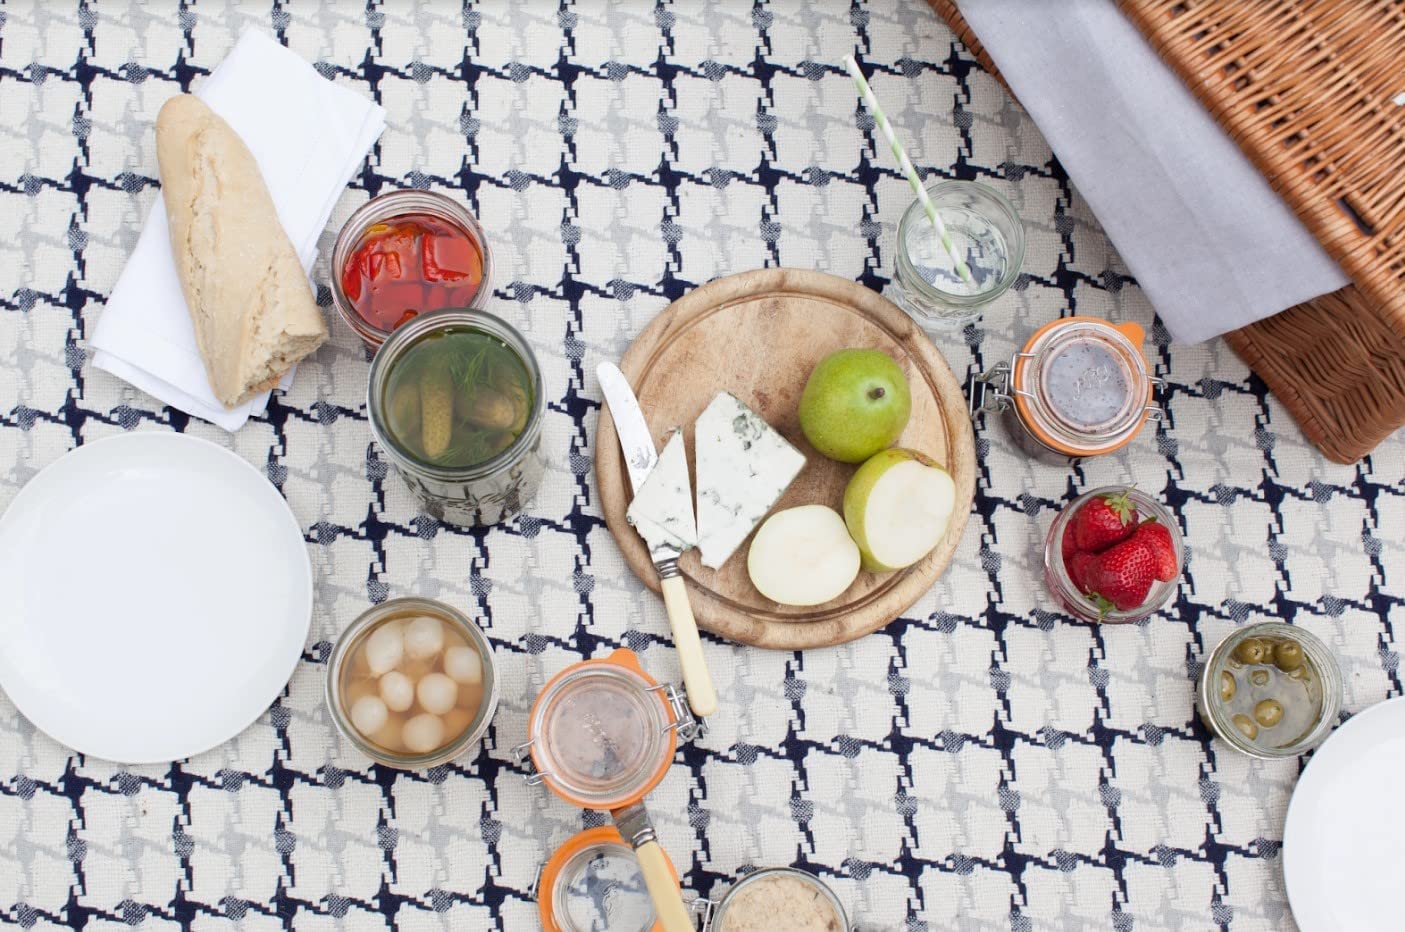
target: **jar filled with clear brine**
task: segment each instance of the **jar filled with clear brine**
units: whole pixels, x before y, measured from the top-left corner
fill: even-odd
[[[1160,421],[1164,413],[1155,396],[1161,380],[1151,375],[1141,348],[1145,331],[1136,323],[1113,324],[1097,318],[1072,317],[1056,320],[1038,330],[1008,362],[1003,361],[983,374],[972,376],[967,390],[972,417],[987,412],[1000,412],[1014,442],[1037,460],[1064,464],[1077,459],[1115,452],[1131,442],[1149,420]]]
[[[545,467],[539,444],[544,406],[542,376],[532,350],[517,329],[492,314],[476,309],[444,309],[415,317],[393,331],[371,363],[368,397],[369,420],[374,437],[427,513],[446,522],[467,526],[495,524],[519,513],[537,489]]]

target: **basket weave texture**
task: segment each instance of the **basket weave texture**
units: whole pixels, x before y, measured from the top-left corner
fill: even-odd
[[[1347,463],[1360,459],[1405,422],[1405,108],[1393,101],[1405,88],[1405,3],[1397,0],[1118,0],[1120,7],[1350,276],[1352,285],[1226,335],[1226,339],[1298,421],[1306,436],[1332,460]],[[987,71],[999,75],[952,0],[928,0]]]

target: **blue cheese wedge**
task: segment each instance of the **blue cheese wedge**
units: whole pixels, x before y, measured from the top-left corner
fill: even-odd
[[[679,554],[697,544],[697,531],[694,518],[691,490],[682,430],[675,430],[649,474],[628,508],[626,517],[648,544],[653,558],[660,549],[674,550]]]
[[[714,569],[722,566],[777,502],[806,464],[806,458],[758,415],[729,393],[721,393],[714,398],[695,423],[695,450],[697,473],[697,529],[701,563]]]

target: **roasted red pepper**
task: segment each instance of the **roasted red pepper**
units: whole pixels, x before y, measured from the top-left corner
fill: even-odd
[[[482,283],[482,250],[475,236],[456,224],[431,214],[402,214],[369,228],[341,271],[341,289],[359,316],[378,330],[389,331],[420,313],[445,307],[465,305],[474,298]]]

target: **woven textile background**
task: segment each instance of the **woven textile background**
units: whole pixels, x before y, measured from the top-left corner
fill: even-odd
[[[509,756],[539,685],[571,661],[628,644],[659,679],[677,679],[662,606],[628,571],[602,521],[591,468],[600,394],[593,373],[672,299],[716,276],[774,264],[820,269],[881,289],[891,272],[893,225],[911,197],[837,62],[856,50],[923,172],[994,184],[1024,216],[1030,244],[1021,282],[982,325],[939,342],[959,378],[1008,356],[1038,324],[1074,312],[1147,323],[1154,370],[1168,381],[1168,419],[1124,452],[1071,469],[1030,463],[992,424],[980,429],[978,507],[950,572],[910,612],[884,630],[846,647],[785,655],[707,641],[723,707],[702,745],[684,749],[649,805],[689,892],[716,896],[750,867],[797,863],[829,879],[864,929],[1291,929],[1279,861],[1285,806],[1301,764],[1254,762],[1211,741],[1192,711],[1192,682],[1204,653],[1237,624],[1282,617],[1320,634],[1342,659],[1349,713],[1401,693],[1397,632],[1405,623],[1405,440],[1396,437],[1358,467],[1329,466],[1223,343],[1175,350],[1034,126],[919,0],[652,2],[332,3],[30,4],[0,2],[0,505],[74,445],[129,430],[181,430],[223,443],[267,471],[304,527],[318,585],[311,637],[288,690],[258,723],[224,747],[171,766],[124,768],[67,753],[0,700],[0,922],[25,927],[535,929],[530,887],[539,864],[574,831],[601,821],[524,784]],[[364,410],[366,351],[342,323],[266,416],[231,436],[168,409],[86,364],[86,341],[157,193],[152,121],[165,98],[198,83],[249,26],[272,32],[338,82],[378,98],[391,124],[336,212],[322,245],[369,194],[410,185],[454,192],[482,217],[499,265],[492,307],[527,333],[546,371],[548,477],[526,515],[485,533],[442,527],[420,515],[369,439]],[[323,664],[334,636],[372,602],[407,593],[446,599],[479,618],[499,652],[505,694],[484,751],[425,774],[375,768],[336,735],[322,702]],[[1076,623],[1054,610],[1040,580],[1041,539],[1059,505],[1088,487],[1133,481],[1169,502],[1185,529],[1190,559],[1177,602],[1148,623],[1111,630]],[[130,585],[160,586],[161,566],[147,566]]]

